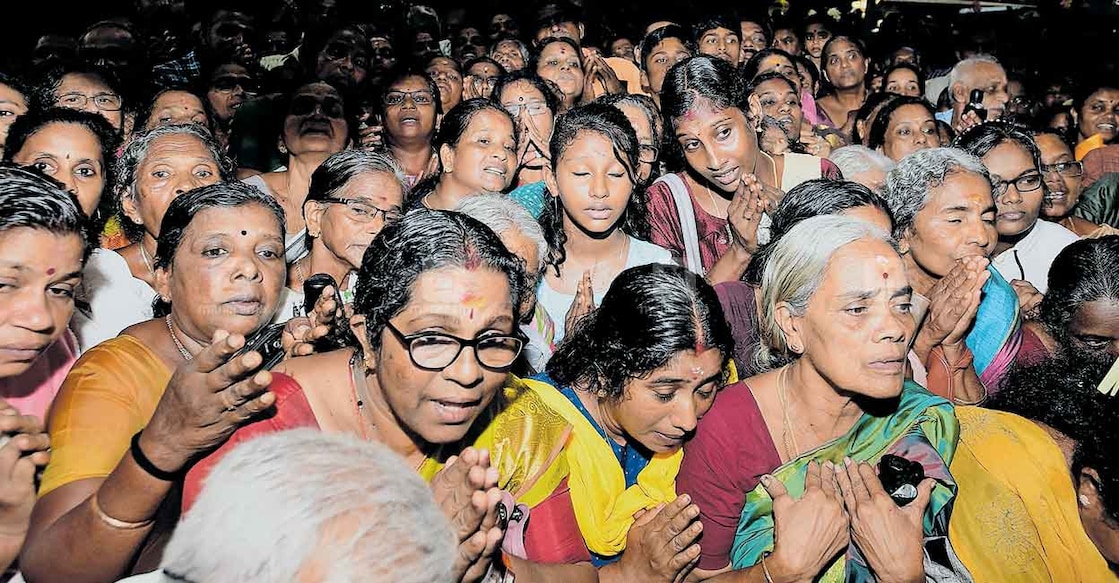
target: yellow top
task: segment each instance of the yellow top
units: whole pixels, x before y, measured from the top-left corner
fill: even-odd
[[[131,437],[148,423],[171,377],[171,371],[146,347],[133,336],[121,335],[89,349],[75,364],[67,376],[53,404],[48,421],[48,429],[51,439],[51,460],[44,472],[39,492],[42,496],[61,486],[82,479],[107,477],[129,449]]]
[[[513,493],[515,499],[531,507],[548,498],[564,478],[568,478],[572,505],[580,531],[589,550],[601,556],[614,556],[623,551],[634,513],[675,499],[675,480],[682,458],[682,449],[670,455],[656,455],[638,476],[637,484],[626,489],[624,474],[610,446],[580,412],[559,390],[544,382],[511,377],[503,393],[505,399],[490,422],[475,424],[485,428],[479,436],[469,441],[474,447],[488,449],[502,479],[499,486]],[[421,475],[429,481],[442,466],[430,458],[420,468]]]
[[[957,450],[950,469],[959,486],[949,530],[949,537],[959,557],[977,581],[1105,582],[1118,580],[1084,531],[1068,466],[1063,454],[1049,434],[1035,423],[1013,414],[974,407],[956,407],[956,413],[962,427]]]

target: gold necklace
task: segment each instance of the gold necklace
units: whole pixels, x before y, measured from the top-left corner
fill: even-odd
[[[787,365],[778,372],[777,383],[779,401],[782,408],[783,417],[782,438],[788,457],[788,461],[792,461],[799,453],[799,449],[792,431],[792,424],[789,412],[790,409],[787,397],[787,393],[786,376],[790,367]]]
[[[193,356],[184,346],[173,329],[171,321],[171,316],[169,313],[165,318],[165,322],[171,338],[175,346],[186,361],[192,360]]]
[[[714,212],[713,217],[726,219],[728,214],[729,205],[729,201],[726,208],[720,208],[710,188],[705,183],[703,186],[711,202]],[[721,212],[723,215],[716,214]]]
[[[140,254],[143,262],[149,274],[154,281],[155,277],[153,265],[147,254],[142,240],[137,243],[140,249]]]

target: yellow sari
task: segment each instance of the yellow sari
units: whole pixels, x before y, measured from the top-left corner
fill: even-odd
[[[635,512],[669,502],[675,498],[675,479],[682,457],[682,449],[670,455],[656,455],[640,474],[636,485],[626,489],[624,474],[610,446],[575,406],[554,387],[544,382],[512,377],[504,391],[504,402],[488,423],[478,423],[485,428],[471,443],[475,447],[491,451],[491,464],[497,467],[501,476],[500,487],[512,493],[517,501],[531,507],[546,499],[567,478],[575,517],[587,548],[598,555],[613,556],[622,553]],[[429,459],[420,468],[421,475],[429,481],[443,465],[437,460]]]
[[[956,413],[961,425],[961,433],[951,471],[959,486],[948,534],[959,557],[977,581],[1022,581],[1103,582],[1118,580],[1086,534],[1080,521],[1075,493],[1065,457],[1049,434],[1035,423],[1013,414],[974,407],[956,407]]]

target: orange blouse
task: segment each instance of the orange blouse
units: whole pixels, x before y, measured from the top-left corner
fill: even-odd
[[[51,437],[52,457],[44,472],[39,492],[42,496],[61,486],[82,479],[108,477],[129,449],[131,437],[148,423],[171,377],[172,373],[156,355],[137,338],[123,334],[87,350],[69,372],[52,406],[47,427]]]

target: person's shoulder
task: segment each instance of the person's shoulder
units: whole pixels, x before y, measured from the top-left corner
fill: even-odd
[[[286,359],[274,368],[274,372],[282,373],[298,382],[302,379],[308,379],[313,376],[321,377],[326,373],[330,374],[340,370],[349,370],[349,363],[354,354],[354,349],[343,349]]]
[[[1042,232],[1049,240],[1058,242],[1066,245],[1072,242],[1079,240],[1079,236],[1062,225],[1052,222],[1038,220],[1041,224]]]
[[[636,261],[631,266],[636,265],[653,263],[670,264],[674,264],[672,257],[671,252],[663,247],[647,241],[633,237],[631,237],[631,252],[633,257]]]

